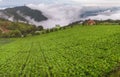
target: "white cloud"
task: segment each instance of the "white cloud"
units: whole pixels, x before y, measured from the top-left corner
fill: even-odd
[[[70,0],[72,1],[79,4],[79,3],[84,6],[120,6],[120,0]]]
[[[31,5],[26,5],[29,7],[33,9],[39,10],[42,11],[43,15],[47,17],[49,19],[45,21],[44,21],[37,23],[39,22],[36,23],[32,20],[32,24],[34,22],[36,24],[39,24],[40,26],[40,24],[44,26],[45,28],[49,28],[53,27],[58,24],[62,26],[68,25],[68,24],[78,20],[80,20],[80,16],[81,12],[80,12],[82,8],[83,7],[77,6],[66,5],[58,4],[41,4],[37,5],[29,4]]]
[[[56,26],[54,25],[60,24],[58,25],[64,26],[76,21],[80,20],[89,19],[89,18],[92,19],[104,20],[109,19],[120,19],[120,11],[118,10],[116,11],[113,7],[114,11],[111,11],[110,8],[106,7],[92,7],[94,6],[89,7],[78,5],[71,5],[55,4],[40,4],[38,5],[31,4],[27,5],[27,6],[33,9],[40,10],[43,14],[45,16],[49,19],[41,22],[37,22],[33,20],[35,19],[31,19],[28,17],[26,17],[27,20],[36,25],[41,25],[45,27],[43,28],[51,28]],[[92,14],[87,14],[85,13],[89,11],[91,11],[94,13]],[[81,15],[84,15],[82,14],[86,14],[85,17],[81,17]],[[99,10],[101,10],[103,11],[95,12]],[[92,15],[95,14],[94,16]]]
[[[120,20],[120,11],[116,11],[116,12],[110,14],[110,11],[109,14],[99,14],[96,16],[90,16],[86,19],[90,19],[101,20],[105,20],[109,19],[116,20]]]
[[[0,10],[4,10],[6,8],[1,8],[0,6]]]

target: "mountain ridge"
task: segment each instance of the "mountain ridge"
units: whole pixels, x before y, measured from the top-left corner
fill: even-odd
[[[42,12],[37,10],[30,9],[29,7],[25,6],[20,6],[12,8],[7,8],[3,10],[0,10],[1,15],[0,16],[2,18],[3,18],[7,19],[12,18],[12,21],[20,21],[29,22],[26,18],[27,16],[31,18],[31,19],[35,19],[34,20],[39,22],[45,20],[47,20],[47,16],[46,18],[43,14],[42,16]]]

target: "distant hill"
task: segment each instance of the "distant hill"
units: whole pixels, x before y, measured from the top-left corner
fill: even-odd
[[[36,21],[41,22],[39,21],[47,20],[47,19],[43,14],[42,16],[42,12],[37,10],[30,9],[29,7],[25,6],[21,6],[19,7],[9,8],[2,10],[0,10],[0,18],[3,18],[8,19],[14,21],[21,21],[28,22],[30,21],[26,18],[29,17],[30,17],[30,18],[35,20]]]
[[[36,30],[36,26],[24,23],[18,22],[13,22],[3,19],[0,18],[0,39],[2,37],[6,38],[13,37],[19,37],[28,36],[26,35],[31,34],[32,35]]]

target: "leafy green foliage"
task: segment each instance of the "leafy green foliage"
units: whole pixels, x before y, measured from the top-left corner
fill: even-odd
[[[102,77],[106,76],[106,74],[112,70],[117,66],[118,66],[120,59],[120,39],[119,41],[120,35],[120,26],[115,25],[113,26],[79,26],[79,25],[72,28],[70,28],[63,30],[59,30],[59,31],[41,35],[37,36],[22,38],[12,39],[16,41],[0,46],[0,76],[3,77],[53,77]]]
[[[38,31],[42,31],[44,29],[43,26],[38,26],[37,29]]]

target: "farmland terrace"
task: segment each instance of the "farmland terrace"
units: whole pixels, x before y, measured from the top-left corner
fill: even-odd
[[[113,76],[113,73],[111,76],[111,71],[115,70],[116,67],[120,66],[119,61],[120,63],[120,26],[115,25],[103,26],[97,25],[99,26],[81,26],[77,25],[75,27],[46,34],[44,34],[36,36],[32,36],[24,38],[16,38],[18,39],[13,38],[14,40],[15,41],[2,45],[0,45],[0,77],[51,77],[96,77]]]

